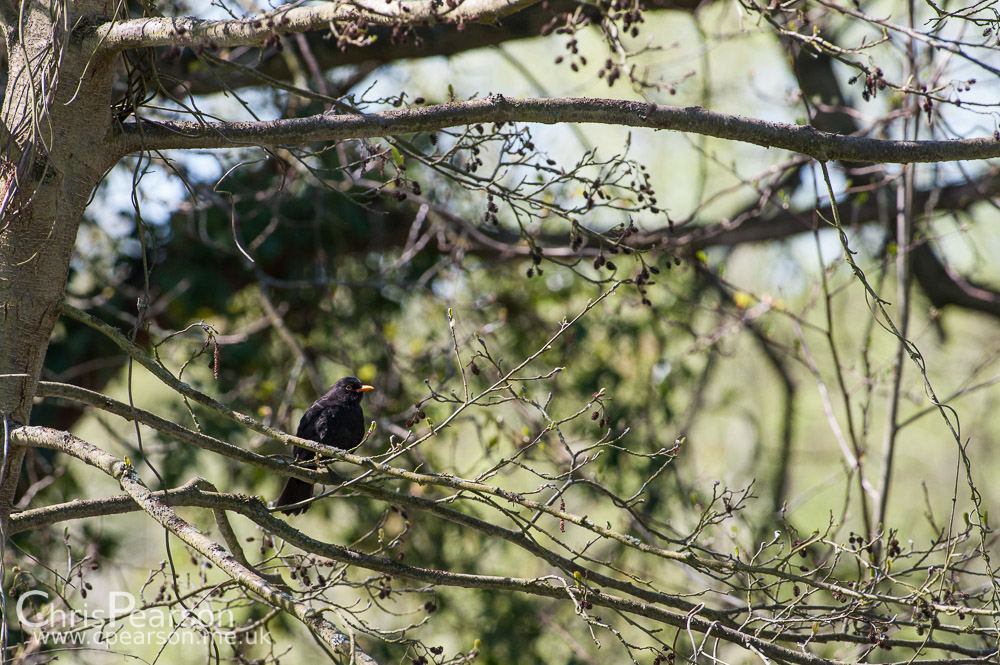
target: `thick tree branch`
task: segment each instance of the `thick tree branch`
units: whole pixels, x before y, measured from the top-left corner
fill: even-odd
[[[58,451],[76,458],[102,471],[118,481],[123,489],[139,507],[170,532],[211,561],[241,586],[298,619],[340,655],[362,663],[376,663],[373,659],[355,645],[352,639],[338,631],[335,626],[308,606],[243,564],[223,547],[207,537],[196,528],[181,518],[164,502],[148,489],[130,463],[122,460],[99,448],[68,433],[37,426],[25,426],[14,430],[12,438],[21,446],[33,445]],[[259,514],[268,515],[266,507],[259,501],[248,501],[253,503]]]
[[[504,528],[493,522],[485,521],[440,504],[436,500],[385,489],[378,482],[352,482],[353,490],[371,498],[428,512],[461,526],[475,529],[487,535],[502,538],[572,574],[578,572],[597,585],[620,590],[648,601],[688,612],[695,608],[695,604],[629,584],[596,572],[541,546],[519,529]],[[317,471],[295,467],[273,458],[261,456],[160,418],[144,410],[136,409],[101,394],[68,384],[40,382],[38,395],[66,399],[90,405],[129,420],[133,418],[176,439],[244,463],[313,482],[346,482],[351,479],[329,471]],[[12,522],[12,533],[65,521],[133,511],[140,509],[127,496],[85,501],[75,501],[18,513]],[[221,504],[208,501],[200,489],[205,485],[201,479],[196,479],[178,489],[162,497],[170,505],[196,506],[219,509]],[[706,609],[702,613],[710,618],[716,618],[716,613]]]
[[[62,522],[134,512],[143,509],[128,494],[95,499],[75,500],[22,511],[11,515],[9,534],[13,534],[37,529]],[[201,478],[193,478],[182,486],[166,491],[153,492],[154,497],[169,507],[188,506],[219,509],[226,505],[217,500],[217,493],[202,489],[211,484]],[[235,500],[248,501],[255,499],[247,495],[231,495]]]
[[[663,227],[644,230],[629,239],[629,247],[640,250],[659,249],[688,254],[713,247],[734,247],[760,242],[781,241],[803,233],[814,232],[817,218],[833,219],[829,204],[813,210],[784,209],[762,213],[755,208],[719,222],[702,226],[684,226],[673,230]],[[911,249],[914,273],[922,291],[936,308],[951,305],[982,312],[1000,318],[1000,295],[994,287],[970,281],[943,265],[927,242],[921,242]],[[492,229],[489,236],[468,220],[430,201],[421,201],[433,207],[435,212],[470,235],[479,246],[472,251],[488,254],[495,252],[507,256],[530,256],[537,248],[544,256],[562,259],[575,256],[596,256],[601,249],[593,246],[572,250],[570,234],[540,234],[535,237],[535,247],[525,244],[520,234],[503,228]],[[956,213],[969,210],[974,204],[995,199],[1000,193],[1000,173],[994,169],[976,180],[915,191],[914,206],[921,209],[932,203],[935,212]],[[855,195],[839,203],[840,209],[849,219],[852,226],[879,222],[878,201],[876,197]]]
[[[663,593],[639,587],[599,573],[580,564],[579,560],[569,560],[542,546],[522,530],[503,527],[492,521],[485,521],[441,504],[434,499],[415,496],[407,493],[384,488],[377,476],[372,482],[354,480],[351,487],[359,493],[392,505],[401,505],[428,512],[461,526],[471,528],[487,535],[501,538],[571,574],[579,573],[592,583],[603,588],[613,588],[650,603],[678,609],[686,613],[696,609],[695,604]],[[352,479],[329,471],[321,472],[300,469],[271,458],[263,457],[160,419],[154,415],[139,409],[132,410],[129,406],[83,388],[57,383],[39,382],[39,394],[83,402],[131,420],[132,414],[139,422],[158,429],[167,424],[161,431],[182,441],[242,462],[315,482],[347,482]],[[138,510],[126,496],[82,502],[78,501],[27,511],[18,515],[12,523],[14,532],[63,521]],[[171,491],[167,500],[170,505],[200,506],[217,510],[232,505],[220,503],[205,493],[198,493],[198,484]],[[729,568],[723,563],[679,554],[694,568],[708,568],[722,572]],[[437,476],[406,472],[408,478],[421,485],[435,485]],[[700,614],[711,619],[722,619],[727,614],[704,607]],[[586,518],[574,516],[567,520],[579,525],[590,523]],[[525,498],[513,494],[512,501],[524,505]],[[229,495],[239,502],[250,498],[240,495]],[[847,591],[838,585],[831,588],[839,592]],[[531,502],[528,508],[537,509],[538,504]],[[805,579],[796,579],[804,584],[813,585]],[[357,460],[370,460],[351,455],[344,453]]]
[[[37,395],[43,397],[56,397],[91,406],[121,417],[130,422],[134,420],[177,440],[229,458],[244,464],[249,464],[285,476],[291,476],[311,482],[323,482],[329,479],[329,473],[301,468],[279,458],[264,456],[207,435],[189,429],[144,410],[136,408],[102,394],[80,387],[68,384],[40,381]]]
[[[250,417],[230,409],[178,380],[152,360],[114,328],[86,313],[64,304],[62,312],[103,332],[139,363],[176,391],[253,430],[279,441],[314,451],[323,456],[365,469],[377,477],[408,481],[421,486],[438,486],[461,492],[491,497],[496,500],[515,504],[534,512],[547,514],[566,523],[575,525],[606,539],[647,554],[702,570],[710,570],[723,575],[737,573],[755,576],[770,576],[806,586],[818,588],[850,599],[912,604],[912,599],[895,597],[885,594],[865,594],[848,587],[770,567],[744,563],[738,559],[700,555],[691,550],[676,551],[648,543],[633,536],[596,523],[586,515],[579,515],[503,488],[449,474],[413,472],[369,457],[361,456],[293,436],[259,423]],[[988,612],[929,601],[928,606],[942,612],[965,612],[971,614],[991,614]]]
[[[284,5],[264,14],[236,20],[207,20],[190,17],[155,17],[112,22],[99,26],[92,37],[101,49],[115,51],[130,48],[169,46],[200,46],[213,48],[254,45],[259,47],[274,36],[323,29],[333,23],[361,21],[377,25],[421,25],[445,22],[452,23],[469,22],[492,23],[503,17],[535,4],[539,0],[463,0],[453,8],[439,0],[411,0],[387,3],[382,0],[353,0],[349,2],[333,2],[304,6],[297,3]]]
[[[686,231],[682,229],[671,237],[663,230],[645,232],[637,236],[636,243],[651,245],[662,242],[665,237],[668,246],[694,251],[711,247],[734,247],[749,243],[779,240],[814,230],[815,216],[832,219],[832,210],[828,204],[808,211],[782,210],[770,215],[750,213],[732,219]],[[923,208],[933,198],[935,211],[964,211],[977,202],[986,201],[1000,195],[1000,172],[994,171],[977,180],[916,191],[914,205]],[[877,197],[867,195],[863,197],[854,196],[839,203],[841,211],[852,225],[879,221]]]
[[[591,585],[593,581],[577,582],[551,576],[527,578],[458,573],[410,565],[391,559],[371,555],[309,537],[276,517],[260,502],[249,497],[204,492],[188,486],[177,505],[194,505],[241,514],[271,533],[304,551],[347,564],[390,575],[431,584],[474,589],[490,589],[519,592],[559,600],[587,601],[591,604],[660,621],[672,626],[705,634],[715,634],[728,642],[753,648],[779,661],[812,665],[828,665],[830,661],[810,653],[773,644],[772,639],[803,645],[810,642],[825,642],[829,636],[773,632],[747,633],[737,626],[704,617],[700,606],[687,613],[675,613],[652,604],[608,594]],[[21,443],[39,445],[74,454],[69,448],[77,449],[75,456],[112,474],[117,474],[136,504],[163,524],[172,522],[159,516],[170,515],[188,529],[181,531],[192,540],[184,540],[209,557],[197,544],[202,539],[212,547],[222,549],[180,519],[136,478],[134,472],[123,462],[68,434],[37,427],[24,427],[16,432]],[[882,642],[887,646],[938,648],[977,657],[992,655],[991,649],[972,649],[948,642],[888,638]],[[837,634],[835,640],[866,644],[870,639],[863,635]],[[303,605],[282,591],[272,590],[281,597],[277,601]],[[224,556],[212,558],[213,562],[237,562],[223,551]],[[101,500],[108,508],[112,500]],[[39,516],[32,514],[28,519],[37,520]]]
[[[516,40],[538,37],[554,18],[579,12],[594,24],[598,24],[604,16],[597,5],[580,3],[575,0],[551,0],[524,7],[493,25],[466,21],[461,31],[445,23],[413,26],[412,38],[400,39],[395,36],[393,26],[372,25],[367,28],[365,44],[331,49],[331,39],[319,31],[304,34],[320,69],[324,72],[336,67],[367,65],[454,55]],[[207,94],[261,84],[261,80],[241,68],[228,71],[222,78],[214,71],[205,71],[201,53],[189,48],[180,58],[158,64],[159,71],[169,77],[186,81],[192,94]],[[264,76],[288,82],[294,79],[288,59],[274,49],[262,52],[254,51],[233,56]],[[650,11],[677,10],[689,13],[708,3],[695,0],[649,0],[643,4]]]
[[[436,500],[385,489],[377,482],[352,482],[353,490],[371,498],[428,512],[461,526],[471,528],[490,536],[500,537],[570,573],[578,572],[597,585],[620,590],[648,601],[687,611],[694,609],[694,604],[668,595],[634,586],[586,568],[541,546],[519,529],[506,528],[490,521],[485,521],[440,504]],[[130,407],[100,394],[71,385],[40,381],[38,395],[68,399],[91,405],[130,420],[134,414],[136,420],[182,441],[241,462],[313,482],[348,482],[350,478],[328,471],[303,470],[272,458],[258,455],[164,420],[148,412]],[[12,518],[11,534],[63,521],[128,512],[140,509],[127,496],[85,501],[76,501],[24,511]],[[206,482],[196,479],[162,497],[170,505],[196,506],[218,509],[223,505],[207,501],[201,489]],[[706,616],[716,619],[714,611],[703,610]]]
[[[808,126],[767,121],[720,113],[697,107],[676,107],[622,100],[581,98],[513,99],[494,94],[486,98],[424,107],[355,115],[320,114],[308,117],[259,122],[235,122],[203,123],[186,121],[131,123],[123,125],[110,141],[121,156],[135,152],[175,149],[219,149],[243,146],[275,146],[369,138],[440,130],[444,128],[482,123],[590,123],[688,132],[800,153],[822,161],[866,161],[880,163],[941,162],[1000,158],[1000,141],[990,138],[916,141],[898,141],[846,136],[822,132]]]
[[[1000,319],[1000,294],[994,289],[966,279],[944,264],[934,251],[929,243],[919,242],[910,250],[913,274],[925,295],[935,307],[940,308],[949,305],[955,305],[962,308],[982,312]]]

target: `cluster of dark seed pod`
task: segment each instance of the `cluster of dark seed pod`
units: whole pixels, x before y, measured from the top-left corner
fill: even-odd
[[[603,66],[597,73],[598,78],[605,78],[609,87],[612,87],[615,83],[622,75],[622,71],[621,67],[614,63],[610,57],[606,59],[606,60]]]
[[[661,663],[665,663],[668,665],[674,665],[675,661],[675,655],[673,651],[668,651],[665,647],[664,650],[656,655],[653,662],[654,665],[661,665]]]
[[[412,665],[428,665],[429,661],[426,656],[421,655],[417,656],[411,657],[411,661]],[[436,656],[440,656],[444,652],[444,647],[440,646],[435,646],[428,649],[430,653]]]
[[[414,404],[414,408],[416,412],[414,416],[405,422],[405,427],[412,427],[421,420],[427,418],[426,413],[422,410],[422,406],[423,402],[418,402]]]
[[[483,221],[486,223],[490,223],[495,226],[499,225],[499,221],[497,215],[499,209],[494,200],[494,195],[491,193],[487,193],[487,209],[484,215]]]
[[[884,90],[887,84],[883,76],[883,71],[878,66],[873,71],[866,74],[862,98],[866,101],[868,101],[876,96],[878,91]],[[855,76],[848,80],[848,83],[852,85],[858,80],[859,76]]]
[[[526,273],[527,277],[532,278],[536,272],[540,277],[544,272],[544,271],[540,264],[541,264],[543,257],[541,250],[536,247],[532,247],[531,256],[533,265],[527,269]]]
[[[644,23],[643,10],[641,3],[636,0],[613,0],[610,7],[609,16],[612,20],[620,20],[622,23],[622,32],[629,34],[633,39],[639,36],[639,25]]]

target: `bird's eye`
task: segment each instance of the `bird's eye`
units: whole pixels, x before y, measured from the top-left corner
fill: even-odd
[[[353,387],[348,385],[349,386],[345,386],[345,389],[349,391],[353,391],[354,389]]]

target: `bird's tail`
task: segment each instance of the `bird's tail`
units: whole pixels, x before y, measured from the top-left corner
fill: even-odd
[[[288,479],[281,493],[275,502],[275,508],[299,503],[312,497],[313,484],[296,478],[288,478]],[[287,509],[280,511],[286,514],[293,515],[304,513],[308,508],[310,504],[307,504],[294,508]]]

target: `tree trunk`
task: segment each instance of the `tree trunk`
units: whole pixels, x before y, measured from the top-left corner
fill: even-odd
[[[0,293],[3,303],[0,315],[0,411],[6,419],[27,424],[49,339],[63,295],[78,226],[92,193],[110,165],[106,140],[111,125],[110,104],[112,57],[95,58],[86,30],[100,18],[105,3],[92,0],[69,2],[25,2],[19,15],[7,5],[0,9],[8,51],[9,77],[3,104],[0,155]],[[7,521],[24,451],[5,447],[5,474],[0,485],[0,520]]]

